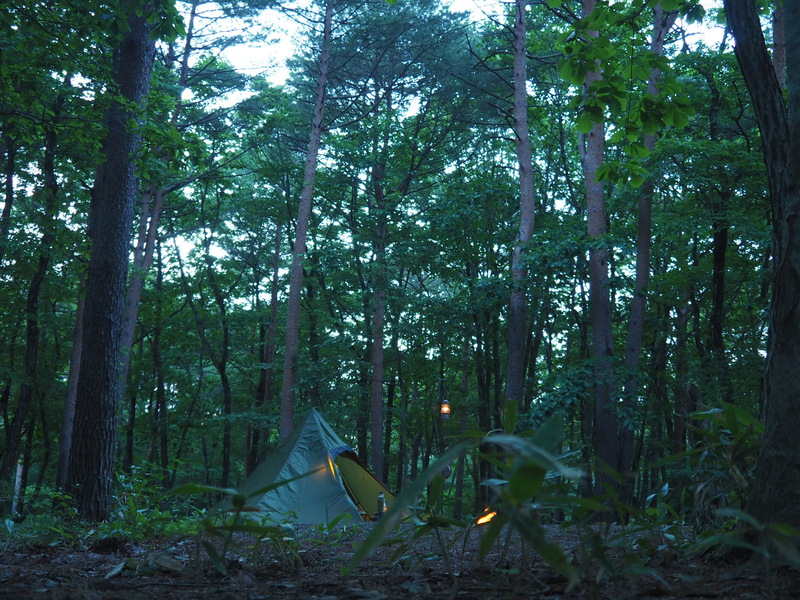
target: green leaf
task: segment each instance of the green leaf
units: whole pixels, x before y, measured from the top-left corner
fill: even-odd
[[[520,534],[525,542],[533,548],[549,565],[573,584],[577,581],[577,576],[565,552],[559,545],[546,539],[543,528],[534,520],[527,515],[519,513],[515,513],[512,518],[513,526]]]
[[[522,462],[513,472],[509,480],[508,493],[509,499],[515,504],[537,497],[540,491],[546,475],[547,471],[540,466],[532,462]]]
[[[531,443],[535,444],[547,451],[553,454],[559,451],[563,438],[563,427],[564,421],[562,416],[558,415],[554,415],[545,421],[536,431],[530,439]]]
[[[217,571],[224,576],[227,576],[227,570],[222,559],[219,554],[215,546],[209,540],[204,540],[200,543],[205,550],[212,562],[212,563]]]
[[[576,127],[580,133],[589,133],[592,129],[595,123],[590,114],[586,111],[579,113],[577,120]]]
[[[428,502],[430,507],[436,506],[441,501],[444,488],[444,478],[440,473],[434,477],[432,483],[431,481],[428,497]]]
[[[418,498],[436,477],[441,477],[441,471],[463,453],[472,448],[474,444],[462,443],[448,450],[436,461],[421,473],[414,481],[407,485],[403,489],[380,519],[373,523],[373,529],[364,541],[357,549],[350,561],[342,569],[343,574],[349,573],[374,552],[374,551],[411,511],[410,507],[414,506]]]
[[[492,546],[509,520],[508,516],[504,513],[500,513],[495,516],[486,526],[480,541],[478,554],[480,561],[487,556]]]
[[[673,114],[673,126],[677,129],[683,129],[687,127],[689,123],[689,115],[679,110],[675,110]]]

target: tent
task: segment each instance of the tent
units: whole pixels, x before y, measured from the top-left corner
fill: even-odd
[[[264,460],[237,489],[247,497],[245,508],[246,514],[255,518],[268,517],[277,521],[288,519],[297,523],[327,523],[342,515],[350,515],[352,520],[371,520],[377,511],[379,495],[382,491],[387,504],[395,499],[390,491],[361,464],[355,452],[346,445],[317,411],[313,408],[304,421],[276,451]],[[278,485],[262,494],[256,494],[259,490],[284,481],[288,483]]]

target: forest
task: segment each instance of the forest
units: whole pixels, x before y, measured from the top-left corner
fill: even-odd
[[[484,0],[450,4],[445,0],[47,0],[3,0],[0,16],[0,150],[3,186],[0,207],[0,512],[5,520],[0,547],[88,544],[118,538],[132,542],[196,528],[211,504],[242,482],[315,407],[385,486],[426,507],[428,533],[472,527],[475,517],[495,510],[482,552],[510,528],[568,583],[590,578],[546,532],[560,523],[658,532],[659,544],[623,554],[644,569],[664,551],[747,553],[773,569],[800,569],[800,444],[800,231],[800,23],[800,2],[793,0]],[[392,512],[360,545],[365,556],[400,526],[401,512]],[[625,571],[597,558],[594,568],[612,578]],[[285,539],[268,527],[261,538]],[[208,552],[218,571],[225,559]]]

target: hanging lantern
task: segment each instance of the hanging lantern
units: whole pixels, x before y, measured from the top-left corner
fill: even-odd
[[[451,413],[451,408],[448,400],[444,399],[441,404],[440,409],[440,415],[443,420],[449,420]]]

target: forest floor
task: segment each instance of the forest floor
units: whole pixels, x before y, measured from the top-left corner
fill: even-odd
[[[580,581],[572,587],[532,551],[522,549],[514,535],[493,547],[482,561],[478,557],[479,534],[443,530],[453,574],[448,574],[440,543],[434,535],[424,536],[393,556],[397,547],[383,546],[347,576],[341,572],[369,531],[370,524],[324,535],[317,529],[298,529],[293,537],[266,543],[256,549],[241,543],[226,555],[226,575],[220,574],[204,549],[199,553],[195,539],[176,541],[155,540],[136,544],[114,538],[102,540],[81,551],[61,545],[22,548],[0,547],[0,599],[104,600],[119,599],[164,600],[168,598],[222,600],[314,599],[319,600],[384,600],[404,598],[426,598],[446,600],[522,599],[559,600],[692,599],[779,600],[800,599],[800,572],[786,569],[773,569],[768,580],[761,564],[711,553],[682,555],[672,550],[637,543],[605,548],[604,560],[587,558],[587,547],[575,533],[555,526],[547,527],[548,538],[561,546],[580,572]],[[631,552],[643,552],[646,558],[634,569]]]

